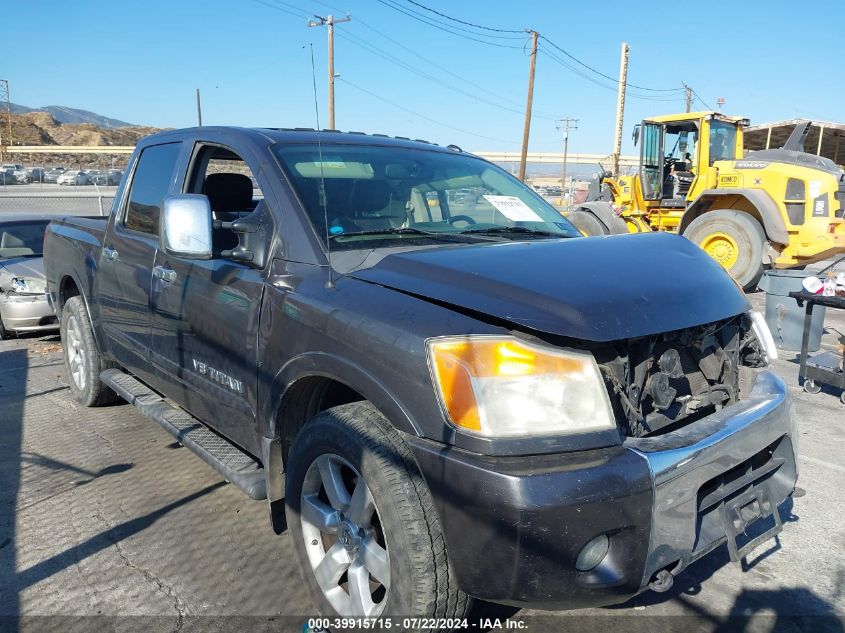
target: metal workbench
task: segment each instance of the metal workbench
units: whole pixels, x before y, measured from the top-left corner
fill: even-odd
[[[845,362],[843,353],[835,351],[825,351],[808,358],[808,346],[813,309],[816,304],[836,309],[845,309],[845,297],[827,297],[817,294],[813,294],[803,291],[797,292],[790,292],[789,296],[797,300],[799,306],[806,304],[803,335],[800,357],[799,379],[804,378],[803,389],[808,393],[815,394],[821,390],[821,384],[827,384],[841,389],[845,389]],[[840,399],[845,405],[845,391],[840,395]]]

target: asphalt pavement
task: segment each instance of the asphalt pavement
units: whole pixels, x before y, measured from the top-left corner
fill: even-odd
[[[15,631],[68,630],[302,630],[312,611],[298,575],[288,533],[276,537],[270,529],[265,503],[251,501],[128,404],[87,410],[70,398],[58,338],[52,335],[0,341],[0,629]],[[796,354],[786,353],[773,367],[789,383],[800,425],[800,490],[781,512],[786,525],[780,537],[752,555],[747,564],[730,564],[725,546],[686,569],[666,594],[647,592],[619,607],[547,614],[481,604],[475,609],[475,623],[534,631],[826,631],[845,632],[845,506],[842,502],[845,489],[845,408],[834,389],[810,396],[798,387]],[[835,345],[836,331],[845,332],[845,312],[829,312],[824,346]],[[761,306],[762,293],[751,296]]]

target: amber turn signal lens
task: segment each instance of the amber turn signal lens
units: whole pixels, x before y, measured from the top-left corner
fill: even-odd
[[[467,431],[486,436],[517,436],[574,432],[614,426],[609,400],[593,356],[584,352],[546,347],[511,337],[470,336],[435,339],[429,342],[428,351],[433,374],[441,401],[452,423]]]

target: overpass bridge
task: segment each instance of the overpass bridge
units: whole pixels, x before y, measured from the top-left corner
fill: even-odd
[[[55,154],[87,154],[108,155],[131,154],[135,146],[45,145],[32,146],[18,145],[4,148],[7,153],[20,155]],[[600,162],[609,167],[611,157],[607,154],[583,153],[568,153],[567,162],[572,165],[585,164],[595,165]],[[475,154],[493,162],[505,163],[520,162],[520,152],[484,151],[476,151]],[[527,163],[554,164],[563,164],[563,152],[529,152],[527,156]],[[632,167],[638,165],[638,157],[622,155],[620,159],[620,167]]]
[[[595,165],[601,162],[605,167],[610,168],[611,160],[610,154],[574,153],[567,153],[567,161],[568,165]],[[527,152],[527,163],[538,164],[563,164],[563,152]],[[472,153],[493,162],[502,163],[520,163],[520,152],[507,152],[473,151]],[[620,167],[636,167],[640,157],[621,155],[619,162]]]

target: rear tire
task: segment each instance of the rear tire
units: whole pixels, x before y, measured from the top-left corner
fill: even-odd
[[[100,373],[106,369],[117,367],[115,363],[104,359],[97,348],[87,311],[81,297],[76,295],[67,300],[62,311],[60,331],[64,352],[65,367],[71,394],[78,403],[87,407],[101,406],[119,401],[120,397],[100,381]]]
[[[611,234],[610,232],[598,218],[593,214],[587,211],[577,210],[570,213],[566,218],[583,234],[587,236],[599,236]]]
[[[693,220],[683,233],[685,237],[697,245],[727,270],[740,286],[747,290],[753,290],[764,272],[763,256],[766,239],[763,229],[759,222],[747,213],[730,210],[714,210],[706,213]]]
[[[293,444],[286,469],[286,516],[298,564],[315,608],[326,617],[396,615],[461,619],[469,612],[470,598],[458,589],[449,565],[443,535],[430,493],[405,442],[388,421],[368,402],[358,402],[327,409],[304,426]],[[356,508],[356,498],[363,498],[362,485],[370,500],[365,513]]]

